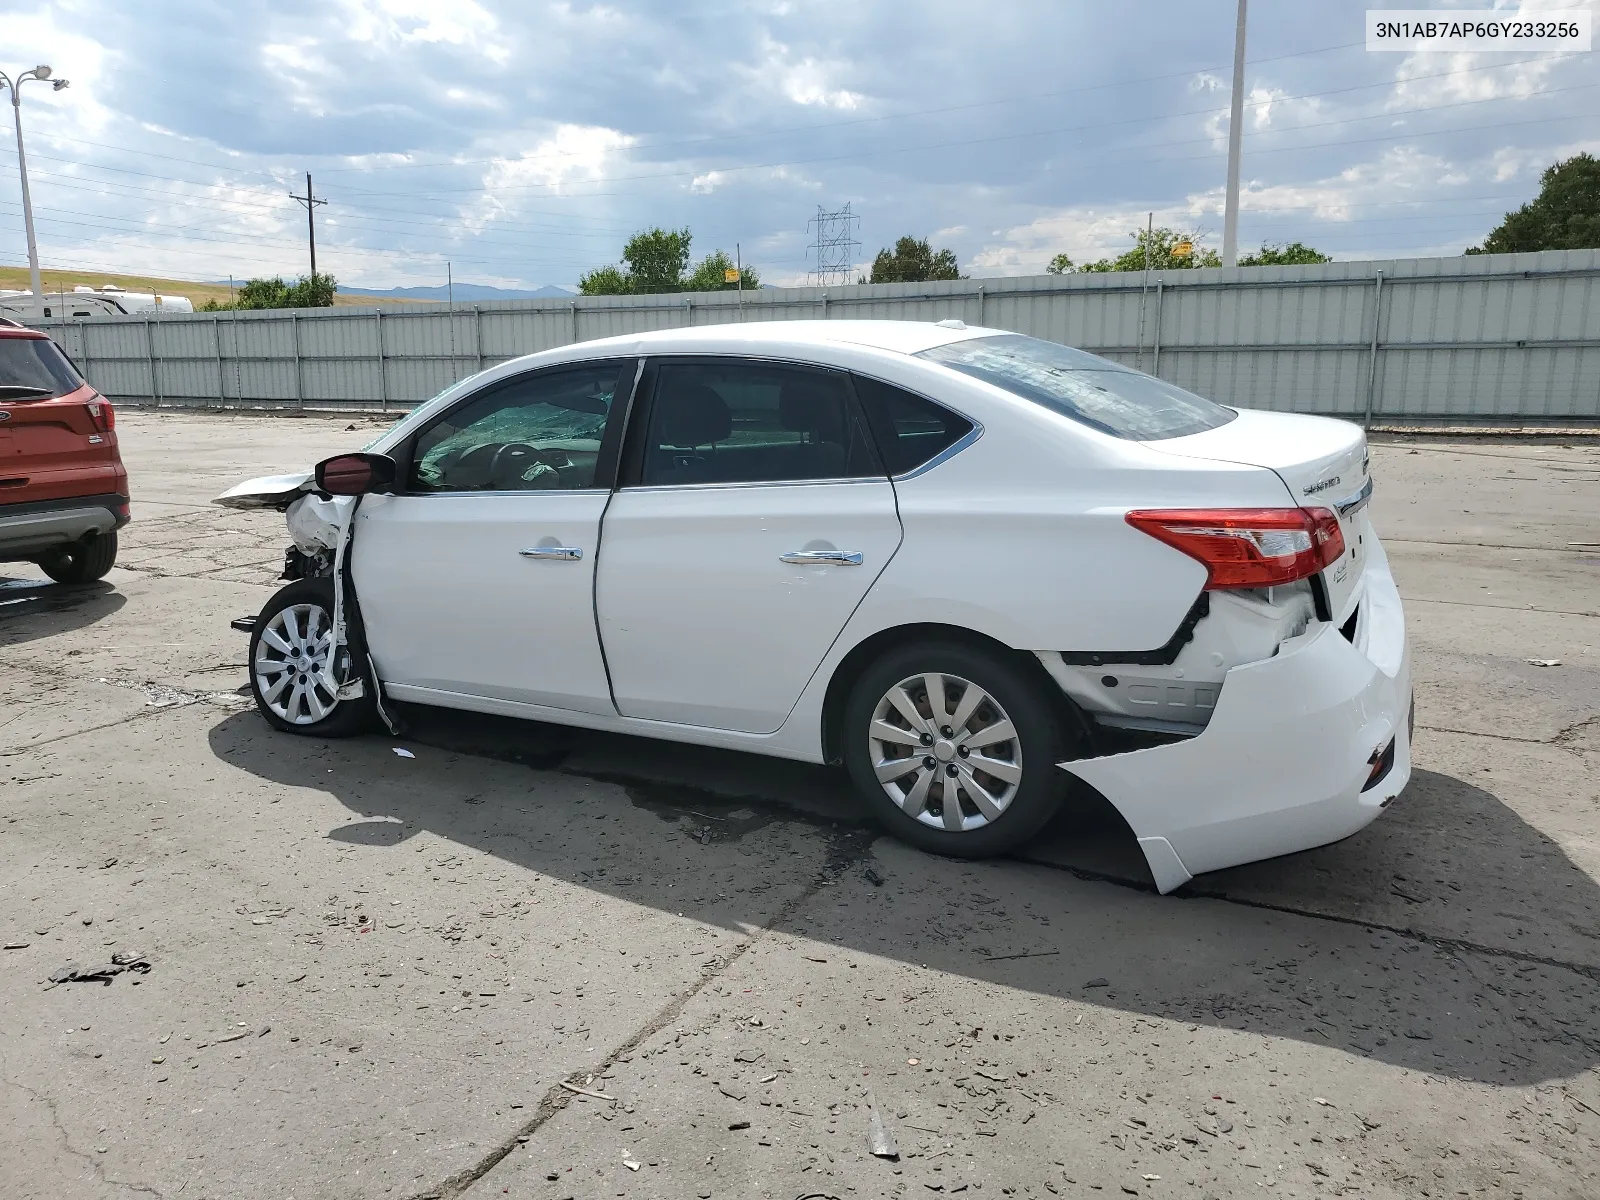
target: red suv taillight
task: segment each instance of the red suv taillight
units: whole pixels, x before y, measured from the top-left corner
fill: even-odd
[[[1206,509],[1136,510],[1126,513],[1128,523],[1203,563],[1208,571],[1207,590],[1268,587],[1290,583],[1316,574],[1342,557],[1345,543],[1335,514],[1327,509],[1288,508],[1284,509]]]
[[[115,428],[115,414],[112,404],[102,396],[98,396],[86,405],[90,418],[101,432],[109,432]]]

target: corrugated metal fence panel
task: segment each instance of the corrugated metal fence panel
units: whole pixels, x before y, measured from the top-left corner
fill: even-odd
[[[1600,250],[1292,267],[1056,276],[763,290],[753,292],[521,301],[456,306],[430,305],[43,321],[98,387],[112,398],[141,404],[408,407],[486,366],[573,342],[656,330],[742,321],[806,319],[962,320],[1082,347],[1224,402],[1268,409],[1363,417],[1368,407],[1383,418],[1600,420]]]

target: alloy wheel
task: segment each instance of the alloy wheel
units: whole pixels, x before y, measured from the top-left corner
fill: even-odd
[[[931,827],[955,832],[978,829],[1000,818],[1015,796],[1022,778],[1021,748],[1017,732],[1002,706],[988,692],[973,682],[948,673],[932,672],[904,678],[884,694],[875,707],[868,734],[872,767],[887,796],[908,815]]]
[[[282,720],[297,725],[311,725],[326,718],[338,704],[338,683],[333,672],[333,635],[331,618],[322,606],[311,604],[294,604],[275,613],[261,632],[253,669],[258,693],[264,705]]]

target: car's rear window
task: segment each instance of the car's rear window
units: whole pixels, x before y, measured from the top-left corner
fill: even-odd
[[[1186,436],[1221,426],[1236,417],[1236,412],[1156,378],[1077,349],[1025,336],[1007,334],[968,339],[929,349],[919,355],[994,385],[1115,437],[1144,441]]]
[[[0,337],[0,400],[42,399],[67,394],[82,386],[83,381],[66,357],[52,341],[39,338]]]

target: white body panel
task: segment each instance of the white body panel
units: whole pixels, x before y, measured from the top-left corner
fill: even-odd
[[[1340,422],[1249,411],[1209,432],[1149,443],[1118,439],[995,386],[913,355],[927,348],[1001,331],[838,320],[668,330],[571,346],[503,364],[457,384],[376,439],[371,449],[388,453],[454,401],[521,371],[589,359],[670,354],[757,356],[851,370],[922,394],[972,420],[975,430],[949,452],[891,482],[642,488],[617,491],[366,498],[357,524],[352,568],[374,655],[395,698],[820,762],[827,691],[846,656],[872,639],[917,625],[968,631],[1037,656],[1067,694],[1095,719],[1137,714],[1145,696],[1184,696],[1185,741],[1062,765],[1105,795],[1128,819],[1164,892],[1196,873],[1341,838],[1372,819],[1409,778],[1409,661],[1398,595],[1366,514],[1365,442],[1360,430]],[[1177,637],[1207,578],[1199,562],[1126,524],[1130,508],[1336,508],[1360,487],[1361,501],[1340,512],[1348,555],[1323,573],[1316,607],[1309,582],[1278,595],[1217,593],[1187,645]],[[241,484],[218,502],[237,506],[284,505],[308,485],[300,475]],[[862,553],[862,566],[794,566],[778,555],[808,548]],[[543,542],[583,549],[582,561],[526,561],[517,551]],[[1364,792],[1372,753],[1394,739],[1394,763],[1378,785]],[[1173,655],[1156,665],[1127,665],[1164,647]]]
[[[475,696],[598,713],[614,712],[593,619],[594,556],[607,493],[600,491],[365,497],[354,525],[352,571],[370,646],[388,681]],[[527,557],[522,551],[558,547],[579,551],[581,558]]]
[[[1400,601],[1381,547],[1374,538],[1365,578],[1365,615],[1353,644],[1330,622],[1284,644],[1275,657],[1236,667],[1227,674],[1214,718],[1204,732],[1188,741],[1091,760],[1063,763],[1062,767],[1101,792],[1123,815],[1139,839],[1160,890],[1166,893],[1199,873],[1325,844],[1346,837],[1373,820],[1408,782],[1411,770],[1408,719],[1411,701],[1410,665]],[[1394,765],[1377,785],[1363,792],[1371,755],[1394,741]]]
[[[897,549],[901,535],[892,485],[881,480],[778,485],[624,489],[616,494],[606,515],[596,603],[618,709],[624,716],[769,735],[784,723],[811,674]],[[797,551],[857,553],[862,561],[848,565],[784,563],[780,557]]]

